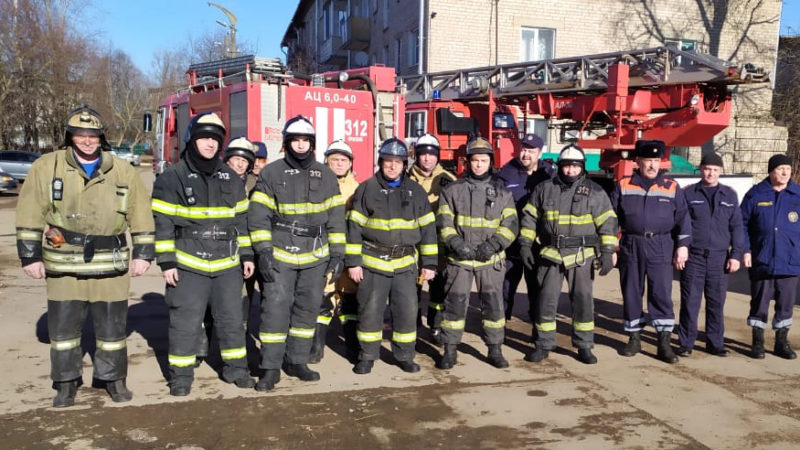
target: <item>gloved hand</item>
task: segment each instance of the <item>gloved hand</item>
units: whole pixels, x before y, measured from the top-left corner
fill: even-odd
[[[330,259],[325,272],[325,276],[331,275],[330,281],[334,282],[339,279],[342,273],[344,266],[344,257],[339,254],[331,254]]]
[[[520,248],[520,257],[525,267],[529,270],[534,270],[535,266],[535,260],[532,249],[530,246],[521,245]]]
[[[448,241],[448,245],[455,254],[459,260],[475,260],[475,249],[460,236],[457,235],[452,237]]]
[[[608,274],[613,268],[613,253],[609,252],[601,252],[600,259],[600,266],[599,275],[604,276]]]
[[[259,253],[258,258],[258,266],[259,272],[262,278],[265,283],[270,283],[275,281],[273,273],[274,264],[273,255],[273,251],[271,248]]]
[[[475,253],[475,259],[482,262],[489,261],[495,253],[494,247],[489,241],[485,241],[477,246]]]

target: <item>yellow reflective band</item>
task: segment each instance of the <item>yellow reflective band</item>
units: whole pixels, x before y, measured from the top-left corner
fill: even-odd
[[[509,218],[507,217],[517,216],[517,212],[515,208],[504,208],[501,214],[501,218],[504,219]]]
[[[254,191],[251,195],[250,199],[254,202],[261,204],[265,206],[271,210],[275,210],[276,208],[274,199],[270,196],[262,192],[258,191]]]
[[[67,340],[59,341],[51,340],[51,349],[58,351],[70,350],[79,347],[81,339],[79,336],[78,338]]]
[[[610,236],[612,235],[601,235],[601,244],[603,245],[607,245],[616,246],[618,243],[618,239],[616,235]]]
[[[240,347],[238,348],[224,349],[220,349],[221,358],[224,360],[232,360],[245,358],[247,356],[246,347]]]
[[[249,200],[245,198],[245,199],[241,200],[235,205],[235,209],[236,213],[240,213],[247,212],[247,211],[249,207]]]
[[[500,219],[488,219],[481,217],[474,217],[462,215],[458,215],[456,218],[456,224],[463,227],[478,228],[496,228],[500,223]]]
[[[386,272],[393,272],[397,270],[405,268],[417,262],[417,255],[410,255],[396,259],[385,260],[366,254],[362,254],[362,264],[367,267]]]
[[[555,331],[556,329],[556,322],[554,321],[550,322],[538,323],[535,325],[537,330],[539,331],[546,332]]]
[[[329,256],[329,247],[326,243],[322,248],[315,251],[302,253],[290,253],[278,247],[273,247],[273,255],[275,259],[288,264],[297,265],[301,265],[313,263],[328,256]]]
[[[494,265],[496,262],[501,261],[505,259],[505,252],[501,251],[495,255],[488,261],[463,260],[457,259],[449,255],[448,260],[458,263],[458,264],[474,268],[477,268]]]
[[[41,231],[36,231],[17,229],[17,239],[22,240],[28,240],[41,241],[43,232]]]
[[[308,202],[300,203],[276,203],[277,211],[282,214],[286,215],[309,214],[323,213],[335,207],[345,205],[340,195],[337,194],[328,198],[323,203],[312,203]]]
[[[465,320],[458,320],[454,321],[450,320],[442,320],[441,325],[442,328],[445,328],[453,330],[463,330],[465,327]]]
[[[499,226],[497,229],[496,233],[500,235],[510,242],[512,242],[515,238],[516,237],[514,233],[508,228],[504,226]]]
[[[332,319],[332,316],[317,315],[317,323],[324,325],[329,325]]]
[[[505,318],[501,318],[500,320],[494,321],[486,319],[482,319],[482,324],[484,328],[498,329],[506,327],[505,326],[506,322]]]
[[[176,258],[179,264],[205,272],[214,272],[239,266],[240,262],[238,253],[233,259],[229,257],[213,260],[208,260],[200,258],[194,256],[179,250],[175,250]]]
[[[765,202],[759,202],[758,201],[757,206],[761,207],[762,206],[770,206],[774,203],[771,201],[767,201]]]
[[[520,236],[521,236],[530,240],[533,241],[536,239],[536,231],[528,228],[522,228],[520,231]]]
[[[157,199],[153,199],[151,206],[153,211],[167,215],[195,219],[234,218],[237,212],[242,212],[247,210],[247,200],[239,202],[234,208],[226,207],[189,207],[170,203]],[[243,202],[244,202],[244,210],[241,209]]]
[[[287,333],[271,333],[259,332],[259,340],[263,343],[278,343],[285,342],[287,338]]]
[[[452,211],[448,205],[446,204],[440,204],[439,208],[437,212],[438,215],[447,215],[452,216],[454,215]]]
[[[456,230],[452,227],[443,227],[440,231],[440,239],[444,241],[445,241],[450,237],[457,234]]]
[[[525,212],[531,215],[534,219],[538,219],[539,216],[538,209],[530,203],[527,203],[523,208],[523,212]]]
[[[132,235],[132,240],[134,245],[147,244],[151,244],[155,242],[155,234],[142,234]]]
[[[242,235],[237,237],[237,243],[238,243],[240,247],[250,247],[251,245],[251,240],[249,236],[245,235]]]
[[[43,258],[48,261],[63,263],[67,263],[84,264],[84,259],[83,252],[77,253],[60,253],[44,247],[43,252]],[[128,255],[128,249],[123,249],[116,254],[112,251],[101,251],[95,252],[92,259],[92,263],[105,262],[119,262],[123,261],[127,265]]]
[[[369,218],[362,226],[365,228],[388,231],[400,229],[411,229],[420,228],[416,220],[394,219],[387,219]]]
[[[338,316],[341,322],[353,321],[357,321],[358,319],[358,315],[356,314],[342,314]]]
[[[362,244],[353,244],[347,243],[345,249],[345,253],[348,255],[360,255],[362,250]]]
[[[293,337],[300,338],[306,338],[310,339],[314,337],[315,328],[301,328],[291,327],[288,334]]]
[[[361,213],[356,210],[351,210],[348,214],[348,220],[349,220],[361,226],[365,225],[368,219],[368,218]]]
[[[180,356],[168,354],[168,359],[169,365],[179,367],[186,367],[193,366],[196,362],[196,355],[184,356]]]
[[[435,216],[432,212],[428,212],[417,220],[419,227],[423,227],[430,224],[435,223]]]
[[[251,243],[271,241],[272,239],[271,230],[256,230],[250,232]]]
[[[422,255],[425,255],[434,256],[438,254],[438,244],[427,244],[425,245],[421,245],[420,247],[420,251]]]
[[[444,306],[443,303],[438,303],[430,301],[429,300],[428,306],[430,309],[434,309],[435,310],[440,311],[444,310]]]
[[[610,218],[612,217],[616,218],[617,216],[612,208],[594,218],[594,222],[596,226],[600,226],[604,223]]]
[[[328,239],[329,243],[334,244],[346,244],[346,238],[344,233],[329,233],[328,235]]]
[[[382,331],[370,332],[366,332],[358,330],[357,333],[357,339],[362,342],[378,342],[382,340]]]
[[[594,329],[594,323],[595,322],[592,321],[588,322],[573,322],[573,324],[574,330],[579,331],[593,331]]]
[[[115,351],[120,350],[126,347],[126,340],[124,339],[117,341],[104,341],[97,339],[96,342],[96,347],[98,350],[111,351]]]
[[[416,340],[417,336],[416,331],[405,333],[401,333],[394,330],[392,337],[392,341],[400,343],[412,343]]]

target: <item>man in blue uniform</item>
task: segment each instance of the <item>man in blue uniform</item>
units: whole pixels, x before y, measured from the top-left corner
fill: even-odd
[[[681,295],[680,322],[678,328],[680,347],[676,353],[680,356],[690,356],[697,336],[698,314],[704,292],[706,297],[706,350],[712,355],[727,356],[729,352],[724,347],[724,317],[723,312],[728,282],[728,274],[739,270],[744,244],[743,226],[736,192],[728,186],[719,183],[719,177],[723,170],[723,159],[715,152],[704,156],[701,161],[701,181],[684,189],[692,224],[692,241],[686,266],[681,275]]]
[[[776,334],[774,355],[787,359],[796,359],[796,354],[789,345],[787,335],[792,322],[793,306],[797,297],[797,288],[800,271],[800,253],[796,250],[800,242],[800,187],[791,180],[792,160],[783,154],[772,156],[768,163],[768,177],[750,189],[743,199],[741,209],[745,229],[745,251],[743,259],[744,266],[750,269],[751,289],[751,305],[747,322],[753,329],[752,358],[764,359],[764,330],[767,324],[770,299],[775,298],[775,311],[772,326]]]
[[[664,141],[636,141],[635,152],[638,167],[632,175],[617,182],[611,196],[612,203],[617,213],[622,233],[620,244],[620,274],[624,308],[624,330],[630,333],[629,341],[621,353],[624,356],[633,356],[641,351],[640,332],[645,323],[642,300],[646,280],[648,286],[647,303],[651,323],[658,333],[658,358],[668,363],[676,363],[678,359],[670,346],[670,335],[674,327],[674,315],[672,297],[672,266],[683,271],[688,255],[688,247],[691,243],[691,225],[683,192],[675,180],[665,175],[660,169],[661,159],[666,151]]]

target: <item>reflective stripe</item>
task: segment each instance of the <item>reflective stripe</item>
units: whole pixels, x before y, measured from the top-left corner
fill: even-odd
[[[778,330],[776,329],[786,328],[791,326],[793,322],[792,318],[785,319],[781,321],[777,321],[773,319],[773,323],[772,328]]]
[[[51,340],[51,348],[57,351],[61,351],[73,349],[79,347],[81,339],[79,336],[78,338],[67,340],[59,341]]]
[[[463,320],[458,320],[454,321],[450,320],[442,320],[441,325],[442,328],[445,328],[453,330],[463,330],[465,327],[465,320],[461,319]]]
[[[153,244],[155,241],[155,235],[148,233],[146,234],[136,234],[132,235],[132,242],[134,245],[149,244]]]
[[[153,211],[168,215],[195,219],[218,218],[233,218],[237,213],[246,211],[248,206],[248,200],[243,200],[237,203],[234,208],[228,207],[192,207],[169,203],[159,199],[153,199],[151,205]]]
[[[601,244],[604,245],[616,246],[618,243],[618,239],[616,235],[601,235]]]
[[[249,236],[247,235],[242,235],[237,237],[237,243],[238,243],[240,247],[250,247],[251,245],[251,240]]]
[[[317,318],[317,323],[324,325],[329,325],[332,319],[332,316],[318,315]]]
[[[306,338],[310,339],[314,337],[315,328],[304,328],[290,327],[288,335],[293,337],[300,338]]]
[[[416,331],[405,333],[394,331],[392,337],[392,341],[400,343],[412,343],[416,340],[417,336]]]
[[[755,319],[750,318],[748,319],[747,320],[747,325],[753,327],[764,329],[768,326],[765,322]]]
[[[595,327],[594,328],[594,323],[593,321],[587,322],[581,322],[573,321],[573,326],[574,330],[579,331],[593,331]]]
[[[63,263],[84,264],[84,256],[82,251],[79,253],[75,252],[65,253],[58,252],[44,247],[43,252],[43,259],[50,261]],[[98,251],[94,254],[91,263],[105,262],[124,261],[127,263],[128,255],[128,249],[122,249],[115,255],[113,251]]]
[[[528,239],[532,241],[534,241],[536,237],[536,231],[533,230],[528,228],[522,228],[520,231],[520,236],[521,236]]]
[[[445,215],[454,216],[454,215],[452,211],[448,205],[443,203],[439,205],[439,208],[437,212],[438,215]]]
[[[617,216],[612,208],[594,218],[594,221],[595,225],[599,227],[604,223],[610,218],[614,217],[615,219]]]
[[[343,206],[344,202],[341,195],[337,194],[328,198],[321,203],[312,203],[308,202],[298,203],[276,203],[273,198],[259,191],[255,191],[251,197],[253,201],[262,204],[271,210],[275,210],[281,214],[286,215],[311,214],[322,213],[338,206]]]
[[[505,253],[506,252],[502,251],[492,256],[493,257],[488,261],[464,260],[457,259],[451,256],[448,257],[448,260],[469,267],[476,268],[494,265],[496,263],[505,259]]]
[[[263,343],[278,343],[285,342],[287,338],[287,333],[271,333],[259,332],[259,340]]]
[[[539,331],[546,332],[555,331],[556,329],[556,325],[557,325],[555,321],[550,322],[536,323],[536,329]]]
[[[432,255],[434,256],[438,254],[438,244],[427,244],[425,245],[421,245],[420,248],[420,253],[423,255]]]
[[[556,222],[561,225],[578,225],[593,224],[594,222],[590,213],[580,215],[560,214],[560,210],[548,210],[545,214],[546,220]]]
[[[96,347],[98,350],[111,351],[115,351],[120,350],[126,347],[126,339],[115,341],[104,341],[97,339],[96,342]]]
[[[362,244],[355,244],[347,243],[345,249],[345,253],[348,255],[360,255],[362,250]]]
[[[247,357],[246,347],[240,347],[238,348],[224,349],[220,349],[221,358],[224,360],[228,360],[241,359]]]
[[[345,244],[346,240],[345,233],[328,233],[328,239],[329,243],[334,244]]]
[[[514,241],[515,237],[516,237],[514,233],[508,228],[504,226],[499,226],[497,229],[496,233],[500,235],[510,242]]]
[[[17,239],[22,240],[28,240],[41,241],[43,233],[43,231],[41,230],[36,231],[20,229],[17,229],[16,236],[17,234]]]
[[[196,362],[196,355],[184,356],[180,356],[169,354],[168,357],[169,365],[180,367],[184,367],[193,366]]]
[[[462,227],[479,228],[496,228],[500,223],[500,219],[487,219],[483,217],[474,217],[462,215],[458,215],[455,220],[456,224]]]
[[[435,223],[435,216],[433,212],[429,212],[417,219],[417,223],[418,223],[420,227],[423,227],[430,224]]]
[[[428,307],[435,310],[440,311],[444,310],[444,304],[435,302],[429,300]]]
[[[250,232],[251,243],[270,241],[272,240],[271,230],[256,230]]]
[[[504,219],[509,218],[507,217],[517,216],[517,212],[515,208],[504,208],[501,214],[501,218]]]
[[[357,340],[364,342],[377,342],[382,340],[382,331],[370,332],[365,332],[357,329]]]
[[[175,250],[176,258],[179,264],[205,272],[214,272],[239,266],[240,262],[238,253],[234,258],[227,257],[214,260],[208,260],[200,258],[194,256],[179,250]]]
[[[417,263],[417,256],[413,255],[408,255],[397,259],[383,260],[367,254],[362,254],[362,264],[366,267],[381,271],[393,273],[397,270],[405,268]]]
[[[339,320],[344,323],[344,322],[351,321],[357,321],[358,319],[358,315],[356,314],[343,314],[339,315]]]
[[[400,229],[416,229],[420,226],[416,220],[394,219],[388,219],[369,218],[362,226],[365,228],[388,231]]]
[[[261,204],[265,206],[269,209],[274,210],[276,209],[274,199],[270,196],[262,192],[258,191],[254,191],[251,195],[251,201]]]
[[[326,243],[322,248],[315,251],[300,253],[291,253],[279,247],[273,247],[273,255],[275,259],[291,265],[301,265],[313,263],[328,256],[329,256],[329,247]]]
[[[452,227],[443,227],[440,231],[440,239],[444,241],[445,241],[450,237],[457,234],[456,230]]]
[[[367,222],[368,218],[356,210],[349,210],[347,219],[358,224],[362,226]]]
[[[582,261],[587,262],[595,256],[594,247],[582,248],[582,251],[574,254],[567,255],[562,257],[559,251],[552,247],[544,247],[540,253],[540,255],[556,262],[563,262],[564,266],[569,267],[577,264]]]
[[[483,327],[486,328],[497,329],[504,328],[506,324],[506,322],[505,318],[501,318],[501,319],[495,321],[486,319],[483,319],[482,322]]]
[[[538,219],[539,215],[538,213],[538,209],[530,203],[527,203],[523,208],[523,212],[525,212],[531,215],[534,219]]]

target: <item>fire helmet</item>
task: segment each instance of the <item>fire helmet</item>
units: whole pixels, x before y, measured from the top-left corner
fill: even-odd
[[[332,154],[341,154],[347,157],[352,161],[353,159],[353,155],[351,147],[343,140],[339,139],[334,141],[330,143],[327,149],[324,154],[326,158]]]
[[[64,146],[68,146],[72,145],[72,136],[76,134],[96,136],[100,136],[100,144],[103,149],[109,149],[110,147],[106,141],[104,133],[105,129],[100,114],[88,105],[84,104],[74,109],[68,113],[66,121],[66,129]]]
[[[301,115],[298,115],[287,121],[282,132],[283,138],[283,148],[289,150],[292,138],[300,136],[308,137],[310,141],[310,145],[312,152],[315,148],[315,141],[316,133],[314,127],[308,119]]]
[[[425,133],[417,139],[414,147],[415,155],[418,156],[422,154],[432,154],[439,158],[440,150],[440,144],[437,138],[433,135],[429,133]]]
[[[557,163],[559,167],[570,164],[576,164],[585,170],[585,162],[586,160],[584,150],[580,147],[574,144],[569,144],[562,149],[559,155]]]
[[[226,147],[224,155],[224,161],[227,162],[231,157],[236,156],[242,157],[248,161],[248,171],[252,169],[254,164],[257,147],[247,139],[244,137],[239,137],[231,140]]]
[[[402,141],[393,137],[384,141],[381,145],[378,152],[379,160],[388,156],[399,158],[404,161],[407,161],[408,157],[408,150],[406,144]]]
[[[478,154],[486,154],[493,157],[494,150],[490,142],[486,138],[480,137],[476,137],[467,142],[466,153],[467,157]]]
[[[185,139],[186,144],[192,140],[203,138],[212,138],[218,141],[221,147],[226,135],[226,129],[224,123],[216,113],[209,112],[207,113],[202,113],[196,116],[190,121]]]

